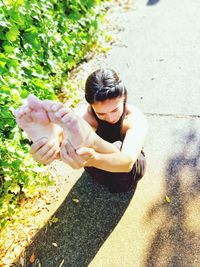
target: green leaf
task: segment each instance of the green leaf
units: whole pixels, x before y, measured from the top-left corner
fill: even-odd
[[[39,50],[41,47],[38,37],[37,33],[33,32],[28,32],[24,34],[24,38],[26,42],[32,46],[35,50]]]
[[[10,191],[16,194],[20,192],[20,186],[16,184],[12,184],[12,185],[9,189]]]
[[[15,48],[9,45],[3,45],[3,47],[6,53],[11,54],[9,53],[13,53],[14,49]]]
[[[13,42],[16,40],[19,34],[19,31],[16,25],[13,25],[10,29],[6,34],[6,37],[8,41]]]

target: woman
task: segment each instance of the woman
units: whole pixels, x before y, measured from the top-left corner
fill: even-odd
[[[146,165],[145,156],[142,149],[147,131],[147,122],[143,114],[133,106],[127,103],[127,91],[123,83],[119,78],[115,71],[108,69],[99,69],[91,74],[87,79],[85,87],[85,97],[88,104],[86,107],[77,108],[76,113],[80,115],[83,120],[79,122],[78,131],[76,124],[73,132],[74,136],[71,140],[66,137],[62,143],[58,156],[65,162],[74,168],[84,167],[87,172],[99,183],[108,187],[110,192],[124,192],[130,189],[137,184],[138,180],[144,176]],[[32,145],[31,153],[36,160],[43,163],[48,163],[53,161],[57,152],[56,148],[53,150],[53,145],[49,145],[47,141],[39,140]],[[53,113],[57,120],[52,119],[52,121],[60,125],[65,133],[65,122],[68,123],[68,128],[70,127],[69,121],[63,119],[68,112],[58,105],[57,108],[52,108],[46,107],[47,111]],[[75,148],[72,139],[76,137],[77,132],[79,137],[82,131],[88,132],[88,137],[82,138],[82,145]],[[70,122],[74,120],[75,122],[77,118],[73,118]],[[57,121],[62,119],[62,123]],[[91,135],[91,126],[93,130]]]

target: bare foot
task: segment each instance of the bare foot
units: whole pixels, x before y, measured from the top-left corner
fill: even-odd
[[[41,101],[36,97],[32,95],[31,95],[27,98],[28,104],[28,105],[20,107],[20,108],[15,111],[15,115],[17,123],[21,129],[22,128],[25,131],[30,139],[34,142],[38,140],[43,137],[45,137],[49,139],[57,138],[58,140],[58,135],[61,130],[59,126],[51,122],[45,109],[43,109],[42,105],[42,101]]]
[[[94,139],[94,132],[91,126],[83,119],[71,111],[70,113],[69,110],[65,107],[57,108],[55,107],[54,115],[53,116],[57,119],[53,120],[63,129],[64,133],[64,141],[66,138],[68,142],[72,145],[74,149],[77,149],[83,146],[91,147],[93,145]]]
[[[63,103],[50,100],[43,100],[42,103],[43,108],[47,111],[48,117],[52,123],[58,124],[58,126],[60,122],[60,118],[57,118],[55,115],[55,111],[56,113],[59,109],[63,108],[64,109],[66,114],[70,112],[70,111]]]

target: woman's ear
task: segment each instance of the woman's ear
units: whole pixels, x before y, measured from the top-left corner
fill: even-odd
[[[123,98],[124,96],[124,103],[128,102],[127,101],[127,93],[124,93]]]
[[[127,99],[126,95],[123,95],[123,102],[126,103],[126,99]]]

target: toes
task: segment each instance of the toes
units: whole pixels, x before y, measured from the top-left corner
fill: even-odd
[[[79,118],[73,114],[71,113],[69,113],[65,115],[61,118],[61,121],[64,123],[74,124],[78,124],[79,120]]]
[[[14,112],[15,117],[18,118],[23,114],[23,111],[24,107],[19,107],[21,108],[16,109]]]
[[[43,125],[49,124],[49,118],[45,110],[43,109],[39,110],[40,111],[36,110],[32,110],[32,113],[31,111],[30,115],[34,121],[40,123],[45,124]]]
[[[54,101],[48,100],[44,100],[43,102],[42,100],[42,105],[45,110],[48,111],[52,111],[52,108]]]
[[[18,116],[19,118],[25,114],[24,109],[24,107],[20,107],[22,108],[19,108],[18,112]]]
[[[69,115],[64,116],[61,120],[66,126],[69,130],[70,129],[75,132],[76,131],[80,129],[79,125],[79,121],[75,117],[68,114]]]
[[[60,119],[62,119],[64,117],[68,117],[66,116],[70,117],[69,116],[67,108],[64,107],[64,108],[59,109],[56,113],[55,111],[55,116]]]
[[[56,104],[55,102],[52,106],[52,111],[54,111],[55,112],[64,107],[64,105],[62,103],[58,102]]]
[[[43,101],[42,102],[43,108],[50,112],[52,111],[55,112],[64,107],[64,104],[60,102],[56,102],[51,100],[45,100]]]
[[[29,107],[33,109],[41,109],[42,107],[42,101],[34,95],[32,94],[30,94],[27,99]]]
[[[49,111],[48,114],[48,116],[51,122],[56,123],[57,121],[57,119],[52,111]]]
[[[21,118],[21,120],[25,120],[23,121],[27,123],[33,122],[33,120],[30,114],[24,114]]]
[[[14,114],[16,118],[20,118],[28,113],[32,112],[31,111],[31,109],[27,106],[23,106],[21,107],[16,110],[15,110]]]
[[[69,123],[70,122],[72,118],[71,118],[70,114],[66,114],[61,118],[61,122],[64,123]]]
[[[21,126],[23,126],[23,123],[28,123],[33,121],[31,117],[31,112],[28,111],[30,110],[25,107],[22,107],[20,108],[19,109],[15,111],[15,115],[17,123]]]
[[[31,112],[31,108],[29,106],[25,106],[24,109],[24,113],[30,113]]]

